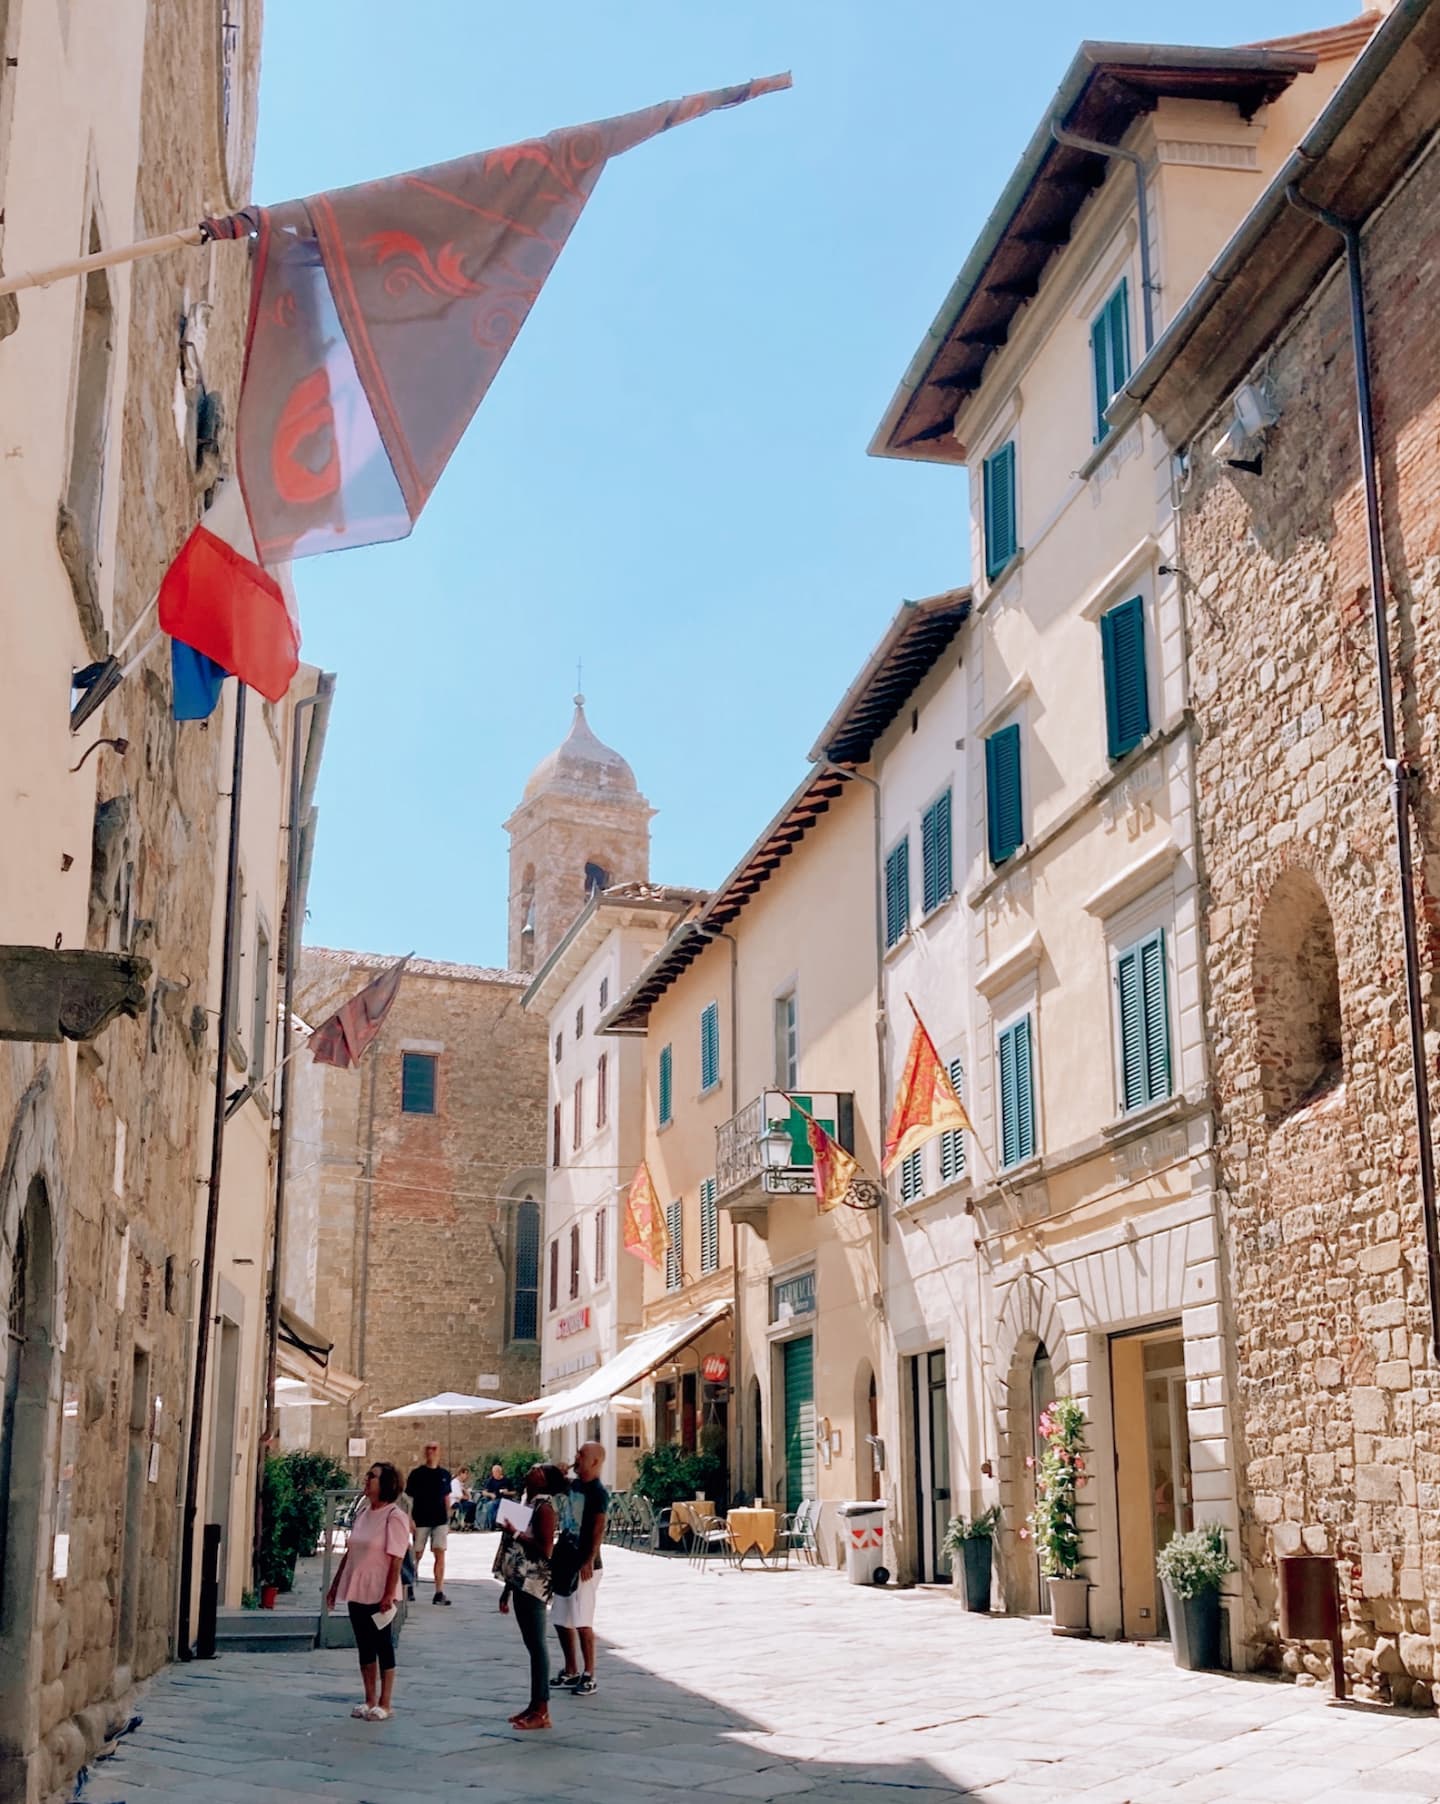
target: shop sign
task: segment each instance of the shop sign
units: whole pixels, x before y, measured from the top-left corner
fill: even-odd
[[[727,1355],[713,1354],[705,1357],[702,1363],[702,1374],[705,1381],[716,1384],[722,1384],[728,1381],[729,1371],[729,1361]]]
[[[566,1338],[585,1330],[590,1326],[590,1306],[583,1306],[558,1319],[555,1332],[557,1338]]]
[[[811,1315],[815,1312],[815,1275],[814,1268],[787,1278],[772,1280],[771,1295],[771,1319],[773,1324],[782,1324],[796,1317]]]

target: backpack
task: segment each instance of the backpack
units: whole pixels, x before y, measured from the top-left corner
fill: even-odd
[[[556,1506],[559,1527],[550,1559],[551,1581],[553,1596],[569,1597],[577,1588],[582,1563],[580,1543],[574,1520],[573,1507],[568,1494],[553,1500]]]

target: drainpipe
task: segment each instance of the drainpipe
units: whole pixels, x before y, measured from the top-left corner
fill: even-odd
[[[744,1479],[744,1441],[742,1367],[743,1340],[741,1310],[741,1269],[739,1255],[739,1225],[732,1220],[732,1336],[731,1391],[736,1407],[734,1412],[738,1426],[734,1441],[735,1455],[731,1474],[726,1476],[732,1496],[742,1494],[734,1480]],[[734,935],[697,923],[697,930],[708,940],[722,939],[728,942],[730,950],[730,1001],[731,1095],[733,1113],[739,1113],[738,1002],[738,942]],[[701,1381],[697,1376],[697,1404],[699,1399]]]
[[[1147,354],[1152,347],[1154,339],[1153,291],[1150,232],[1148,214],[1145,165],[1143,157],[1135,151],[1083,137],[1066,130],[1056,118],[1051,123],[1052,137],[1059,143],[1070,148],[1107,159],[1121,159],[1132,164],[1135,172],[1143,310],[1144,344]]]
[[[1340,235],[1344,242],[1349,291],[1358,429],[1364,485],[1370,582],[1381,717],[1382,760],[1390,783],[1396,832],[1396,848],[1422,1205],[1424,1220],[1433,1353],[1440,1361],[1440,1229],[1437,1225],[1435,1178],[1410,830],[1410,804],[1421,774],[1397,754],[1388,620],[1383,556],[1360,227],[1306,199],[1292,182],[1285,191],[1290,204]]]

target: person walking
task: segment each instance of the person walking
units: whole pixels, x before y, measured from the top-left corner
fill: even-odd
[[[580,1565],[577,1582],[571,1595],[554,1597],[553,1620],[565,1662],[554,1683],[580,1697],[596,1694],[594,1616],[603,1567],[602,1550],[610,1494],[599,1478],[606,1451],[601,1443],[589,1440],[580,1447],[574,1463],[575,1482],[571,1494],[584,1500],[578,1532]]]
[[[346,1603],[354,1632],[365,1699],[351,1711],[352,1716],[375,1722],[389,1719],[396,1665],[392,1624],[399,1592],[402,1560],[410,1540],[410,1521],[400,1506],[401,1482],[398,1469],[387,1461],[372,1465],[364,1481],[364,1499],[350,1529],[347,1546],[326,1597],[327,1611]]]
[[[558,1466],[537,1464],[525,1475],[523,1500],[531,1506],[529,1525],[518,1534],[507,1525],[503,1530],[499,1562],[501,1578],[513,1603],[513,1611],[530,1659],[530,1699],[526,1708],[509,1719],[513,1728],[526,1731],[551,1728],[549,1709],[549,1669],[546,1648],[545,1616],[551,1596],[550,1560],[556,1538],[557,1514],[555,1499],[570,1491],[569,1481]]]
[[[432,1550],[435,1589],[432,1604],[449,1606],[451,1601],[444,1591],[444,1581],[452,1475],[439,1464],[440,1444],[430,1441],[422,1450],[422,1464],[412,1469],[405,1482],[405,1489],[411,1501],[414,1526],[413,1555],[418,1579],[420,1562],[428,1544]]]

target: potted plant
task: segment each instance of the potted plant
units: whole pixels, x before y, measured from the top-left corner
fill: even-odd
[[[1224,1578],[1238,1569],[1229,1554],[1224,1527],[1212,1522],[1174,1536],[1158,1554],[1157,1563],[1176,1666],[1186,1670],[1215,1669],[1221,1665],[1221,1621],[1220,1596]]]
[[[1053,1633],[1082,1636],[1088,1633],[1088,1583],[1079,1573],[1081,1556],[1077,1512],[1077,1491],[1087,1480],[1083,1455],[1084,1412],[1074,1399],[1066,1397],[1055,1399],[1041,1415],[1037,1427],[1045,1448],[1036,1473],[1036,1504],[1028,1522],[1035,1539],[1042,1573],[1048,1579]]]
[[[1001,1512],[996,1504],[971,1520],[959,1514],[950,1520],[943,1545],[947,1552],[960,1555],[963,1573],[965,1606],[971,1612],[990,1611],[993,1567],[993,1544]]]

